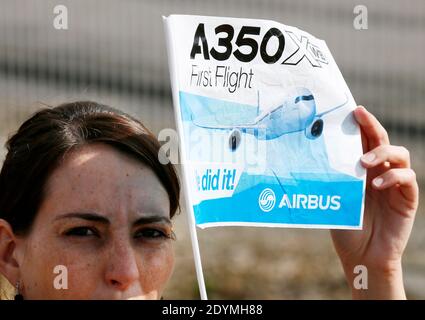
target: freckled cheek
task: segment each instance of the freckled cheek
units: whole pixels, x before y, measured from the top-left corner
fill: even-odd
[[[21,273],[24,289],[24,294],[26,299],[34,299],[55,298],[58,293],[55,289],[53,283],[55,275],[54,270],[55,266],[60,264],[61,259],[59,254],[55,252],[48,252],[43,249],[39,250],[33,250],[26,256],[25,261],[22,267]]]
[[[45,247],[37,245],[37,241],[28,240],[29,244],[25,243],[25,253],[23,256],[22,261],[19,261],[20,266],[20,273],[21,279],[20,279],[23,283],[25,293],[27,296],[31,296],[37,293],[46,281],[48,274],[48,268],[50,257],[47,256],[45,252]],[[42,263],[40,257],[46,257]]]
[[[90,257],[79,256],[74,259],[76,260],[70,261],[66,264],[68,271],[68,289],[66,294],[72,296],[73,299],[77,298],[80,299],[90,299],[95,291],[101,278],[101,261],[94,259],[94,260]]]
[[[174,267],[174,251],[172,245],[169,243],[160,248],[150,250],[146,250],[141,257],[143,266],[141,273],[142,288],[143,287],[145,292],[157,291],[161,294],[168,281],[172,274]]]
[[[42,295],[46,297],[64,299],[68,298],[77,299],[89,299],[96,288],[97,282],[96,280],[99,276],[100,262],[96,254],[86,254],[72,247],[67,250],[63,250],[53,253],[38,255],[45,257],[42,259],[38,259],[40,265],[38,270],[42,270],[43,275],[39,277],[37,283],[32,283],[38,286]],[[63,285],[63,281],[66,277],[68,289],[60,288],[55,288],[55,282]],[[62,268],[55,273],[54,268],[59,265],[66,267],[66,274]]]

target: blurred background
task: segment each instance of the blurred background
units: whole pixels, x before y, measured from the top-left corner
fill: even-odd
[[[0,0],[0,162],[5,156],[4,143],[9,135],[16,130],[21,122],[45,104],[54,105],[67,101],[89,99],[111,105],[138,117],[156,134],[163,128],[175,128],[161,15],[174,13],[259,18],[270,19],[300,28],[326,41],[357,103],[367,106],[388,129],[392,143],[404,145],[410,149],[413,164],[422,186],[425,179],[425,114],[424,110],[425,90],[425,2],[421,0],[398,1],[378,0],[347,1],[331,0],[113,0],[72,0],[66,1]],[[240,228],[227,227],[198,231],[209,298],[217,299],[343,299],[351,297],[343,273],[333,249],[328,230]],[[199,299],[184,207],[182,213],[175,218],[177,238],[176,247],[176,269],[164,299]],[[408,297],[414,299],[425,299],[425,228],[424,206],[420,204],[417,220],[404,258],[404,274]],[[68,8],[68,30],[56,30],[53,26],[53,8],[60,3]],[[368,10],[368,30],[357,30],[353,28],[354,6],[365,5]]]

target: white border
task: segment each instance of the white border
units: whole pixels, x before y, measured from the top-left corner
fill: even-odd
[[[362,230],[362,225],[356,226],[333,225],[313,224],[296,224],[274,223],[268,223],[246,222],[211,222],[207,223],[197,224],[198,227],[202,229],[213,227],[228,226],[238,226],[261,227],[270,227],[293,228],[316,229],[333,229],[356,230]]]

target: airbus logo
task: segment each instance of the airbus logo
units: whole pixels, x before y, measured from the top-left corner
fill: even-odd
[[[333,195],[297,194],[287,195],[289,194],[283,194],[278,206],[279,209],[285,208],[291,209],[324,210],[329,210],[336,211],[340,210],[341,206],[341,196],[337,195]],[[264,212],[269,212],[274,209],[276,202],[276,196],[273,190],[269,188],[265,188],[260,194],[258,200],[259,205],[260,209]]]
[[[268,212],[272,210],[274,207],[276,202],[276,198],[275,194],[273,190],[269,188],[265,188],[260,194],[258,200],[259,205],[260,209],[264,212]]]

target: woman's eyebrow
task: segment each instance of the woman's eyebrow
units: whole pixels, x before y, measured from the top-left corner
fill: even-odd
[[[138,218],[133,224],[135,226],[144,224],[148,224],[152,223],[159,222],[165,223],[170,225],[172,224],[170,218],[166,217],[167,216],[152,215],[150,216],[146,216]]]
[[[55,218],[55,220],[63,219],[68,218],[76,218],[103,223],[106,224],[110,224],[110,220],[106,217],[96,213],[85,213],[74,212],[70,213],[64,214]],[[153,215],[144,216],[137,219],[133,224],[134,226],[159,222],[165,223],[171,225],[171,219],[165,216]]]
[[[109,219],[104,216],[101,215],[96,213],[87,213],[71,212],[73,213],[69,213],[61,215],[55,218],[55,220],[63,219],[68,218],[77,218],[86,220],[91,221],[99,222],[105,224],[110,224],[110,223]]]

